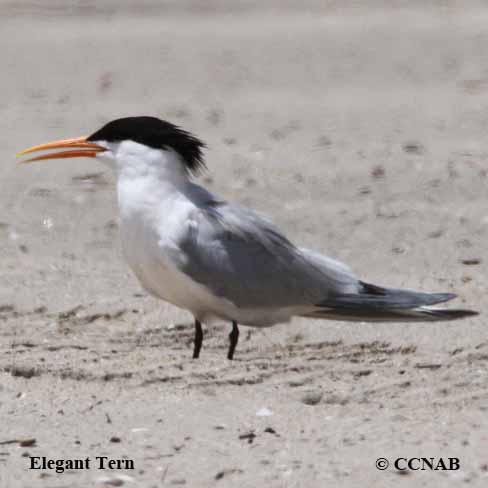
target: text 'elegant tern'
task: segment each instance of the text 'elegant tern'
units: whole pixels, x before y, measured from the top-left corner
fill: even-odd
[[[61,140],[33,147],[21,152],[18,156],[49,149],[68,149],[31,158],[27,161],[77,157],[93,157],[109,165],[116,175],[121,238],[124,255],[141,284],[150,294],[191,312],[195,320],[194,359],[199,356],[203,338],[201,323],[215,318],[232,322],[228,358],[232,360],[239,335],[238,324],[261,327],[289,321],[293,316],[352,321],[433,321],[458,319],[478,314],[471,310],[434,308],[430,306],[456,298],[452,293],[426,293],[380,287],[359,280],[346,265],[311,250],[295,246],[265,217],[244,207],[225,201],[192,182],[191,177],[204,167],[202,151],[204,144],[191,134],[168,122],[152,117],[128,117],[112,121],[88,137]]]

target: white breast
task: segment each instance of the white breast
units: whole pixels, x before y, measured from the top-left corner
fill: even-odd
[[[210,300],[205,288],[192,281],[184,274],[179,271],[171,262],[169,256],[164,254],[158,244],[158,236],[151,230],[141,227],[138,223],[125,221],[121,227],[122,247],[126,260],[143,287],[152,295],[169,302],[181,308],[186,309],[195,314],[199,314],[205,302]]]

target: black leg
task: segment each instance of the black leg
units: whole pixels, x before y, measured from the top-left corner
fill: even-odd
[[[200,353],[201,348],[203,339],[203,332],[201,324],[196,318],[195,321],[195,334],[194,343],[193,358],[198,358]]]
[[[239,334],[239,330],[238,325],[236,321],[232,321],[232,330],[229,335],[230,344],[229,347],[227,358],[232,361],[236,346],[238,342]]]

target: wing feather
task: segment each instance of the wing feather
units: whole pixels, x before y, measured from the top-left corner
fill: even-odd
[[[181,255],[177,265],[181,271],[205,286],[215,295],[230,301],[240,308],[263,308],[312,306],[330,293],[353,292],[358,282],[354,275],[343,265],[313,252],[295,247],[268,219],[246,208],[220,201],[212,201],[195,209],[188,223],[188,230],[181,238],[177,246]]]

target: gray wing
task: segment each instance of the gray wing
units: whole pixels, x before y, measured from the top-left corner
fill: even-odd
[[[187,230],[178,242],[179,258],[177,264],[178,268],[197,282],[207,287],[214,295],[225,298],[241,308],[259,308],[312,305],[325,299],[332,293],[354,293],[359,286],[356,277],[343,265],[309,250],[297,248],[264,217],[248,209],[227,202],[207,201],[205,205],[197,207],[190,219]]]

